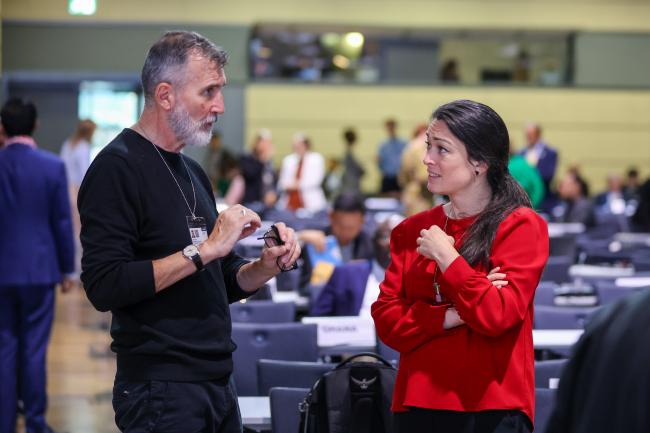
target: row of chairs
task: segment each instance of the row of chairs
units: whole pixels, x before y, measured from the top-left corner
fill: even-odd
[[[317,363],[320,355],[319,348],[317,344],[317,328],[315,324],[290,323],[249,324],[235,323],[232,331],[233,339],[239,348],[233,353],[234,368],[234,377],[240,396],[266,395],[268,390],[275,385],[284,385],[272,381],[279,378],[292,386],[302,382],[303,376],[309,377],[308,383],[314,383],[312,379],[320,374],[332,365]],[[395,363],[399,363],[399,354],[379,341],[377,352],[386,359]],[[293,371],[281,369],[286,362],[299,362],[292,367]],[[283,361],[279,363],[270,362],[257,364],[260,359],[279,360]],[[552,373],[544,373],[548,376]],[[542,382],[547,380],[542,378]],[[264,374],[269,372],[273,374]]]
[[[260,382],[260,394],[270,396],[272,432],[277,433],[296,433],[301,416],[298,408],[313,384],[321,375],[333,367],[332,364],[294,363],[282,361],[259,360],[258,367]],[[535,396],[536,401],[535,420],[535,430],[544,432],[555,401],[555,387],[563,369],[566,364],[566,360],[541,361],[535,364],[536,385]]]

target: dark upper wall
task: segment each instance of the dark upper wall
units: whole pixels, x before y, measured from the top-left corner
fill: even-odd
[[[138,74],[149,47],[166,30],[181,29],[197,31],[224,48],[231,54],[227,72],[229,81],[235,83],[245,82],[247,78],[246,56],[249,30],[248,26],[227,25],[218,25],[112,24],[84,24],[5,22],[2,26],[2,40],[3,44],[2,61],[3,73],[28,72],[46,73],[51,72],[97,75],[97,74],[128,73]]]

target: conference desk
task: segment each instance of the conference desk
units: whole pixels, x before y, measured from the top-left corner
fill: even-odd
[[[317,337],[318,345],[321,350],[321,354],[338,354],[368,351],[375,351],[377,343],[374,323],[370,317],[344,316],[337,317],[306,317],[302,318],[302,323],[314,323],[318,326]],[[533,334],[534,349],[568,349],[576,343],[582,334],[584,330],[540,330],[534,329]]]

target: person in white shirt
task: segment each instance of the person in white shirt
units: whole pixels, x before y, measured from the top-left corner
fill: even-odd
[[[281,195],[279,203],[280,207],[293,211],[301,208],[311,212],[317,212],[325,209],[327,204],[322,185],[325,173],[325,163],[322,155],[310,150],[311,144],[309,139],[302,133],[297,133],[294,138],[293,145],[294,152],[283,159],[278,182],[278,189]]]
[[[76,204],[77,200],[78,191],[86,172],[90,165],[90,149],[93,136],[97,126],[91,119],[83,119],[79,121],[74,134],[63,143],[60,154],[65,166],[68,183],[72,219],[76,245],[75,246],[75,273],[77,279],[81,270],[81,247],[79,239],[80,229],[80,219]]]

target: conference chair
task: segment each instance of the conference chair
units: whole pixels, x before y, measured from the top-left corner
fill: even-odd
[[[534,321],[535,329],[583,329],[590,316],[600,307],[564,307],[539,305],[535,307],[534,314]]]
[[[270,390],[271,425],[273,433],[298,433],[300,420],[299,406],[302,402],[309,391],[308,388],[275,387]]]
[[[294,302],[275,302],[268,300],[255,301],[239,302],[231,304],[230,307],[231,319],[233,323],[286,323],[295,321],[296,311]]]
[[[594,285],[597,296],[599,305],[607,305],[616,302],[625,297],[644,289],[646,290],[650,289],[650,287],[625,287],[616,285],[615,281],[607,280],[599,280],[594,282]]]
[[[535,388],[535,425],[534,427],[536,432],[545,432],[546,430],[547,424],[552,413],[554,407],[556,396],[556,389],[540,388]]]
[[[377,353],[386,360],[396,365],[399,363],[400,356],[399,352],[395,351],[395,350],[388,346],[377,336]]]
[[[541,281],[536,289],[534,301],[535,306],[543,305],[550,306],[554,306],[555,304],[556,290],[558,286],[555,282],[549,281]]]
[[[257,395],[258,388],[257,369],[257,360],[262,359],[268,359],[316,362],[319,353],[317,343],[317,325],[313,324],[291,323],[233,323],[232,330],[232,339],[238,347],[233,354],[234,378],[238,393],[242,396],[252,396]]]
[[[535,388],[556,388],[562,373],[568,361],[567,359],[558,359],[556,360],[552,360],[536,361],[534,366],[535,374]]]
[[[569,274],[569,270],[573,262],[573,257],[565,256],[549,256],[547,263],[541,277],[541,281],[546,281],[558,283],[566,283],[571,281]]]
[[[326,372],[334,368],[337,364],[329,363],[307,362],[279,360],[260,359],[257,363],[258,391],[259,395],[264,396],[269,395],[270,388],[280,387],[303,388],[311,388],[320,377]]]
[[[554,237],[549,237],[549,256],[561,256],[570,258],[572,262],[576,253],[576,235],[571,233],[572,234],[564,234],[560,236]]]

